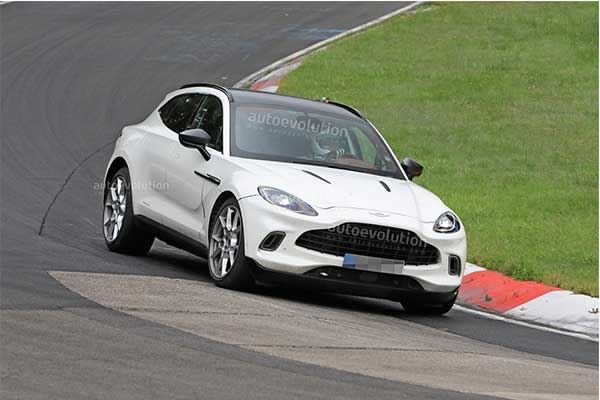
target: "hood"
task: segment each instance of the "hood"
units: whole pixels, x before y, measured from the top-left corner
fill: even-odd
[[[328,209],[333,207],[362,209],[392,214],[397,214],[415,218],[423,222],[433,222],[444,212],[449,210],[438,197],[425,189],[409,181],[346,170],[308,165],[260,160],[237,158],[232,158],[238,166],[252,173],[256,180],[257,186],[271,186],[288,192],[300,198],[316,208]]]

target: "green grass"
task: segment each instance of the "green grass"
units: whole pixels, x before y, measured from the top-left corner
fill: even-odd
[[[521,279],[530,279],[597,296],[598,292],[598,3],[447,3],[424,6],[417,13],[402,15],[362,33],[340,41],[309,57],[303,64],[284,79],[280,92],[311,98],[326,96],[358,107],[373,121],[390,143],[399,158],[410,155],[425,164],[425,173],[417,182],[437,194],[462,217],[468,233],[470,261]]]

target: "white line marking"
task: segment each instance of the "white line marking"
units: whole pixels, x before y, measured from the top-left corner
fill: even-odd
[[[378,24],[399,14],[410,10],[425,2],[423,1],[418,1],[409,5],[387,14],[351,29],[317,43],[298,51],[271,64],[247,76],[235,84],[233,88],[240,88],[245,86],[258,77],[290,61],[303,56],[328,44],[339,39],[366,29],[374,25]]]
[[[456,305],[452,308],[459,311],[476,315],[490,319],[495,320],[501,321],[513,324],[543,331],[564,335],[595,342],[599,342],[598,338],[593,337],[580,333],[570,332],[530,323],[505,317],[498,315],[476,310],[471,309],[463,306]]]

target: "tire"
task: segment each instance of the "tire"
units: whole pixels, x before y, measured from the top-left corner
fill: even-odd
[[[255,283],[250,271],[252,261],[245,256],[244,247],[244,233],[243,220],[240,207],[235,198],[229,198],[222,204],[211,219],[209,230],[210,234],[209,238],[208,261],[210,275],[215,284],[220,287],[237,290],[250,290],[254,287]]]
[[[112,251],[119,253],[135,255],[145,255],[150,249],[154,240],[154,236],[144,230],[136,221],[133,212],[132,193],[129,173],[127,167],[123,167],[116,172],[113,176],[108,178],[106,187],[104,192],[102,228],[106,246]]]
[[[446,302],[442,303],[432,304],[424,303],[416,301],[404,300],[400,301],[403,307],[409,314],[424,315],[429,315],[433,316],[436,315],[440,316],[445,314],[451,310],[455,303],[457,296],[456,295]]]

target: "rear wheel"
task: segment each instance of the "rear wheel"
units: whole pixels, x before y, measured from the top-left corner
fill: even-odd
[[[129,173],[127,168],[123,167],[114,174],[107,183],[104,195],[103,222],[103,232],[106,245],[112,251],[125,254],[142,255],[147,253],[150,249],[154,240],[154,236],[145,231],[137,225],[133,213],[131,186]]]
[[[406,300],[401,300],[401,304],[406,311],[411,314],[424,315],[443,315],[450,311],[454,305],[457,295],[456,295],[446,302],[440,303],[429,303],[416,301]]]
[[[210,274],[213,280],[218,286],[231,289],[247,290],[253,287],[254,281],[250,272],[251,260],[245,257],[244,246],[244,231],[242,215],[239,205],[233,197],[223,203],[211,221],[210,228],[209,251],[208,261]]]

